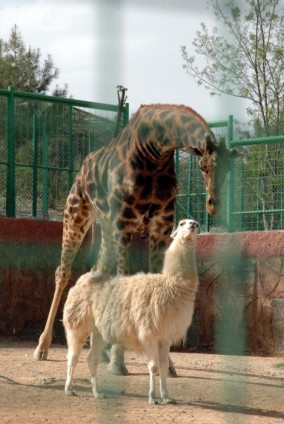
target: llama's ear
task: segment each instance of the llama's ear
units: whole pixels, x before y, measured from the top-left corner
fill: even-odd
[[[169,236],[174,239],[176,237],[177,233],[177,228],[174,228],[172,231],[171,235]]]

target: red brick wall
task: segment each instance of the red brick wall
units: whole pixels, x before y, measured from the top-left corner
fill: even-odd
[[[197,256],[200,280],[200,288],[197,296],[195,317],[187,342],[190,348],[227,352],[247,351],[257,353],[284,352],[284,284],[284,231],[263,232],[200,235],[197,244]],[[54,272],[59,263],[61,247],[62,223],[22,219],[0,218],[0,336],[12,335],[29,337],[37,339],[45,323],[54,288]],[[90,268],[98,249],[99,243],[99,231],[96,231],[98,239],[95,245],[95,253],[90,250],[91,236],[87,236],[75,260],[70,285],[74,283],[78,276]],[[147,242],[137,237],[131,252],[132,272],[147,269]],[[62,303],[58,315],[58,333],[62,332],[60,321],[62,307]]]

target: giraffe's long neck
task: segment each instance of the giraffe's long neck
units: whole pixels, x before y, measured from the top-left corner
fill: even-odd
[[[182,148],[195,148],[204,146],[206,132],[212,134],[205,120],[190,108],[185,108],[173,107],[164,109],[157,107],[143,107],[138,111],[137,115],[133,117],[133,124],[137,132],[137,137],[138,143],[146,149],[148,148],[154,154],[161,155],[172,150]]]

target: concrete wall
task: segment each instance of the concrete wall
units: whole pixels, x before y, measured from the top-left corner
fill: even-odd
[[[200,287],[196,302],[196,310],[192,327],[188,334],[188,338],[183,347],[228,353],[284,353],[284,231],[200,235],[197,244],[197,254],[200,282]],[[62,223],[31,220],[0,218],[0,336],[16,335],[36,340],[44,325],[54,290],[54,272],[59,263],[61,247]],[[99,231],[95,231],[98,235],[94,251],[90,250],[91,236],[87,236],[75,260],[70,286],[74,283],[79,275],[89,269],[95,259],[99,244]],[[132,272],[147,268],[147,242],[137,237],[131,252]],[[61,304],[53,338],[62,338],[62,328],[60,320],[64,298]]]

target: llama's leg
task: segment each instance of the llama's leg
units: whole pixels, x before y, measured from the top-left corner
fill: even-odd
[[[33,355],[35,360],[43,360],[47,359],[49,346],[50,346],[52,338],[52,331],[54,322],[60,301],[64,290],[68,283],[71,272],[71,266],[75,256],[91,224],[95,222],[95,212],[93,207],[87,201],[80,197],[75,207],[74,195],[70,194],[68,197],[65,210],[63,225],[63,233],[61,259],[60,265],[57,269],[55,275],[55,291],[44,330],[40,337],[38,345]],[[83,210],[84,214],[81,216],[79,212]]]
[[[169,356],[170,346],[168,342],[159,342],[159,364],[160,386],[160,390],[162,401],[162,403],[176,403],[175,400],[171,399],[168,394],[166,383],[167,374],[169,366]]]
[[[97,376],[97,369],[99,358],[105,345],[105,343],[99,333],[95,332],[92,335],[91,341],[91,345],[90,350],[88,356],[88,362],[89,368],[91,375],[91,381],[93,394],[95,398],[104,398],[108,397],[103,393],[100,393],[98,389]]]
[[[156,398],[156,397],[155,377],[158,372],[158,365],[157,367],[158,361],[158,355],[157,346],[155,346],[151,349],[151,353],[148,353],[148,357],[149,363],[148,361],[149,379],[149,395],[148,393],[149,399],[149,403],[152,404],[157,404],[158,402]]]
[[[67,375],[65,387],[65,394],[69,396],[72,395],[76,395],[76,393],[73,389],[72,384],[74,371],[77,363],[85,341],[87,336],[84,338],[84,342],[82,342],[82,338],[77,334],[73,333],[72,330],[68,330],[67,335],[68,348],[67,363]]]

